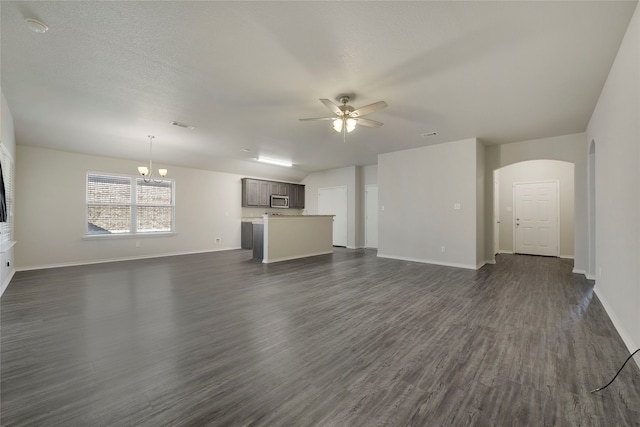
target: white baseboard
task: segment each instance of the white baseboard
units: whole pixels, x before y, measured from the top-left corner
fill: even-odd
[[[563,254],[559,255],[559,258],[566,259],[572,259],[573,261],[574,257],[573,255],[561,255]]]
[[[498,253],[499,254],[514,254],[514,252],[512,251],[503,250],[499,250]]]
[[[16,269],[14,268],[12,268],[9,273],[4,283],[0,284],[0,296],[1,298],[4,292],[7,288],[16,271]]]
[[[453,263],[436,260],[420,259],[416,258],[395,256],[395,255],[382,254],[378,252],[377,256],[382,258],[386,258],[406,261],[423,263],[430,264],[440,265],[444,266],[460,268],[476,270],[478,267],[475,265],[462,264],[458,263]]]
[[[230,247],[232,248],[211,249],[195,251],[189,251],[166,253],[140,256],[124,257],[96,260],[83,261],[77,262],[63,263],[44,265],[17,267],[14,271],[28,271],[52,268],[57,268],[77,266],[96,264],[115,262],[136,260],[158,258],[164,257],[185,255],[223,251],[242,249],[239,247]]]
[[[586,270],[573,268],[572,273],[585,275],[584,276],[589,280],[596,280],[596,279],[595,275],[593,275],[589,274]]]
[[[622,339],[628,350],[630,354],[631,353],[640,347],[639,343],[634,342],[623,326],[622,323],[616,315],[610,304],[608,302],[598,291],[598,290],[594,288],[594,291],[602,305],[607,313],[618,333]],[[633,359],[637,366],[640,368],[640,355],[636,355]]]

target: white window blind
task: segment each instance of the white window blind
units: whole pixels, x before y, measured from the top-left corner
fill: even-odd
[[[7,222],[0,222],[0,241],[3,243],[12,241],[14,229],[13,225],[14,199],[14,163],[13,159],[7,150],[4,144],[0,143],[0,161],[5,189],[5,198],[7,214]]]
[[[107,235],[173,232],[175,208],[174,199],[174,181],[168,180],[147,183],[142,179],[134,177],[118,176],[93,173],[87,173],[87,235]]]

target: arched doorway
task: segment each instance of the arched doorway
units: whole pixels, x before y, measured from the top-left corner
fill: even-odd
[[[574,163],[556,160],[529,160],[508,165],[496,170],[494,174],[494,207],[497,211],[495,228],[497,228],[495,235],[498,240],[495,245],[498,253],[527,253],[551,255],[567,258],[574,258],[574,187]],[[517,211],[517,195],[515,190],[517,185],[525,184],[548,183],[557,181],[557,208],[552,208],[557,221],[557,242],[554,247],[555,252],[528,252],[516,246],[519,230]]]

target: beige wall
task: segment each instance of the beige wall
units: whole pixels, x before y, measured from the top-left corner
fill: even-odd
[[[85,184],[87,171],[132,175],[136,172],[137,162],[119,159],[93,156],[17,145],[16,190],[16,265],[21,269],[162,255],[240,248],[241,188],[241,176],[230,174],[168,166],[170,178],[175,180],[176,192],[176,234],[172,236],[103,238],[83,239],[86,224],[85,209]],[[215,237],[222,239],[220,244],[215,243]],[[140,247],[136,247],[136,242],[140,242]]]
[[[484,259],[477,251],[479,232],[476,223],[477,208],[479,204],[477,182],[478,157],[481,152],[477,139],[469,139],[380,155],[378,163],[379,215],[379,256],[469,268],[477,268],[479,259]],[[461,209],[454,210],[455,203],[460,204]],[[443,245],[446,252],[440,251]]]
[[[637,6],[588,126],[587,131],[587,142],[595,142],[595,266],[590,266],[596,277],[596,292],[630,351],[640,347],[640,124],[640,10]],[[583,153],[584,160],[588,159],[588,152],[586,148]],[[635,360],[640,363],[640,355]]]
[[[566,258],[574,258],[574,163],[551,160],[533,160],[509,165],[499,170],[499,181],[500,187],[499,199],[500,207],[499,216],[500,220],[499,229],[500,234],[499,251],[509,253],[513,252],[513,215],[514,209],[513,188],[515,182],[559,181],[559,197],[560,201],[559,208],[560,215],[559,222],[559,238],[560,242],[559,255]]]

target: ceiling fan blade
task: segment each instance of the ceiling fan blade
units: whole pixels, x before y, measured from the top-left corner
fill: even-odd
[[[378,101],[380,102],[373,103],[357,109],[349,114],[353,117],[359,117],[374,112],[383,108],[387,107],[387,103],[384,101]]]
[[[383,123],[376,121],[368,119],[362,118],[356,118],[357,124],[360,125],[368,127],[379,127],[383,125]]]
[[[297,120],[302,121],[315,121],[330,120],[334,120],[337,118],[333,117],[331,118],[327,117],[323,117],[325,118],[302,118]]]
[[[321,102],[335,114],[339,116],[343,116],[343,113],[337,105],[330,100],[328,99],[320,99]]]

